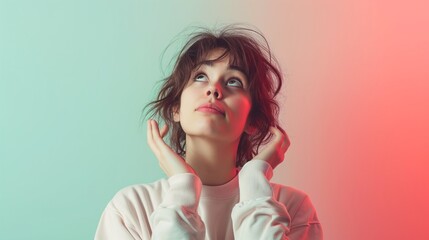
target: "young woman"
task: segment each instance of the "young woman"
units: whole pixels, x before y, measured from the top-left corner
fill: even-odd
[[[165,80],[156,100],[148,105],[153,116],[160,117],[165,124],[160,129],[157,121],[150,119],[147,123],[147,140],[161,167],[168,177],[152,183],[130,186],[117,193],[107,206],[98,225],[95,239],[247,239],[322,239],[322,230],[314,208],[308,196],[297,189],[269,182],[273,174],[273,169],[284,160],[284,155],[290,144],[288,137],[278,123],[277,118],[279,107],[275,98],[282,85],[282,75],[271,53],[264,37],[259,32],[250,29],[230,26],[215,32],[205,30],[194,33],[179,54],[173,71]]]

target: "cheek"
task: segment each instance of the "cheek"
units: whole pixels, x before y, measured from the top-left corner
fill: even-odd
[[[180,109],[179,114],[181,119],[183,120],[193,112],[194,110],[192,106],[194,106],[195,102],[195,95],[196,93],[187,88],[182,93],[181,98]]]
[[[246,121],[251,108],[251,103],[249,98],[241,98],[234,101],[234,109],[235,109],[234,113],[234,117],[238,120],[240,120],[240,123],[244,124]]]

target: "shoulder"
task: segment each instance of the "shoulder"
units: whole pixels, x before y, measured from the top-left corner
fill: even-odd
[[[122,215],[135,214],[141,212],[150,215],[153,211],[162,201],[163,197],[168,189],[169,185],[167,179],[161,179],[151,183],[131,185],[123,188],[116,193],[110,202],[109,205],[117,211]]]
[[[275,183],[270,183],[273,193],[273,194],[276,199],[277,200],[281,202],[286,203],[289,205],[294,205],[298,204],[304,200],[305,199],[309,197],[305,192],[299,189],[290,186],[286,186],[281,184]]]
[[[155,182],[146,184],[137,184],[125,187],[119,190],[108,203],[104,211],[97,231],[101,240],[101,235],[109,233],[118,237],[120,235],[126,230],[129,234],[134,234],[137,236],[150,236],[151,232],[150,223],[149,219],[155,209],[160,203],[168,187],[168,183],[166,179],[162,179]]]
[[[271,183],[271,187],[273,191],[273,195],[276,200],[284,205],[288,211],[292,220],[292,225],[308,224],[319,223],[317,215],[316,210],[308,194],[301,190],[296,188],[275,183]]]

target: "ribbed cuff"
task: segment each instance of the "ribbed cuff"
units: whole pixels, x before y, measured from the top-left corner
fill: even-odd
[[[269,180],[273,177],[273,170],[270,164],[263,160],[253,159],[245,164],[239,173],[240,199],[240,201],[245,201],[265,197],[272,197],[272,191]]]
[[[168,180],[170,187],[166,197],[163,202],[163,205],[167,207],[172,206],[181,206],[192,209],[196,210],[197,209],[201,193],[202,183],[200,179],[197,175],[190,173],[183,173],[177,174],[172,176],[168,178]]]

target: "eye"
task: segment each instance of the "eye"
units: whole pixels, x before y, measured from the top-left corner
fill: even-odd
[[[199,73],[195,76],[194,80],[199,82],[206,81],[207,81],[207,76],[203,73]]]
[[[239,87],[241,87],[242,89],[243,85],[242,81],[236,78],[232,78],[228,80],[227,83],[228,86]]]

